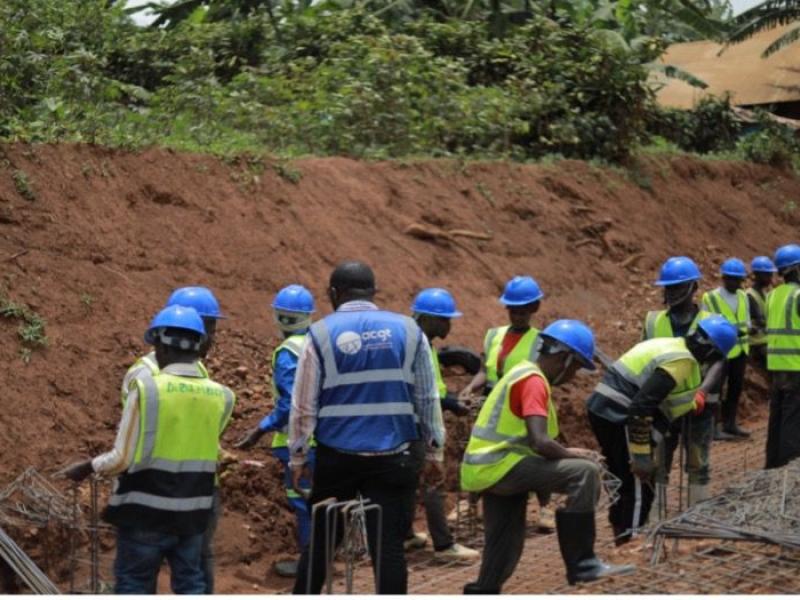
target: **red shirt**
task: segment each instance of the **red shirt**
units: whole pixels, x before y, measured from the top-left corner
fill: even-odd
[[[506,358],[513,350],[519,341],[527,332],[513,332],[508,330],[503,338],[497,361],[497,369],[498,377],[501,377],[504,373],[504,365]]]
[[[518,417],[523,419],[529,416],[535,416],[548,417],[548,396],[547,387],[544,380],[538,375],[532,374],[517,382],[512,386],[510,396],[510,408],[513,414]]]

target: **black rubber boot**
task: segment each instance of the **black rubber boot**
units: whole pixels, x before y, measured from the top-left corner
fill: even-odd
[[[570,585],[583,582],[587,582],[614,575],[622,575],[634,572],[636,568],[632,565],[622,565],[616,566],[607,564],[597,558],[594,552],[594,546],[596,533],[594,512],[577,513],[560,510],[556,512],[557,534],[561,553],[566,566],[567,580]]]
[[[479,586],[477,582],[473,582],[465,585],[463,589],[463,595],[497,595],[501,592],[498,590],[489,590],[483,589]]]
[[[740,428],[736,422],[737,418],[739,398],[734,401],[729,401],[727,406],[723,405],[723,420],[724,418],[723,432],[739,438],[745,438],[750,437],[751,433],[748,431]]]

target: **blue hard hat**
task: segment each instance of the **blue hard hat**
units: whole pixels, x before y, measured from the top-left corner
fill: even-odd
[[[584,323],[578,320],[566,319],[560,319],[548,325],[541,333],[542,336],[550,338],[563,344],[579,356],[585,369],[595,370],[596,368],[593,362],[594,350],[594,336],[592,330]]]
[[[155,334],[159,328],[170,328],[181,329],[195,333],[202,338],[206,336],[206,331],[201,316],[195,308],[173,304],[173,305],[163,308],[153,319],[149,327],[145,333],[144,339],[146,343],[153,344],[156,338]]]
[[[661,268],[659,278],[654,284],[658,286],[669,286],[698,280],[702,278],[699,268],[691,258],[683,256],[671,257],[664,262]]]
[[[772,261],[769,257],[765,256],[756,256],[751,262],[751,270],[755,273],[773,273],[777,272],[777,269]]]
[[[293,284],[282,288],[276,295],[272,304],[274,309],[290,312],[312,314],[315,310],[314,298],[310,291],[301,285]]]
[[[774,263],[778,270],[782,270],[795,265],[800,264],[800,247],[796,244],[789,244],[781,247],[776,251]]]
[[[503,295],[499,298],[500,302],[506,306],[521,306],[539,301],[544,295],[536,281],[531,276],[515,276],[506,284]]]
[[[741,259],[735,258],[729,258],[723,262],[720,268],[720,274],[724,276],[740,278],[747,278],[747,271],[745,263]]]
[[[219,304],[213,293],[207,287],[197,286],[190,286],[175,289],[170,296],[165,306],[177,305],[194,308],[201,317],[206,318],[221,319],[226,317],[221,314]]]
[[[712,315],[699,321],[698,326],[708,337],[723,356],[727,356],[738,340],[738,332],[735,326],[726,319],[720,315]]]
[[[440,288],[428,288],[420,292],[415,298],[411,307],[413,313],[429,315],[439,317],[454,318],[462,316],[462,313],[457,310],[455,301],[453,297],[447,290]]]

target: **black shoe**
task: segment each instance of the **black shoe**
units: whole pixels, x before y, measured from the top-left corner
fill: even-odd
[[[747,430],[740,428],[737,424],[733,424],[733,425],[725,427],[723,431],[727,433],[736,437],[743,438],[748,438],[751,436],[751,432]]]
[[[566,566],[568,584],[573,585],[577,583],[593,581],[604,577],[627,574],[635,571],[635,565],[612,565],[604,563],[594,553],[594,545],[596,533],[594,512],[579,513],[557,510],[556,514],[557,534],[560,550]]]
[[[717,426],[714,431],[713,438],[714,441],[732,441],[737,440],[737,436],[725,431],[721,427]]]
[[[285,560],[281,561],[276,561],[273,566],[275,573],[281,577],[294,578],[297,576],[299,561],[295,560]]]
[[[490,590],[484,589],[479,586],[477,582],[473,582],[465,585],[463,589],[463,595],[497,595],[501,592],[498,590]]]

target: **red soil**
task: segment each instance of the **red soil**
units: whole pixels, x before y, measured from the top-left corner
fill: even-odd
[[[707,287],[716,285],[716,266],[730,254],[747,259],[795,239],[798,220],[794,205],[799,181],[795,176],[765,167],[679,158],[647,160],[631,180],[618,171],[567,160],[550,166],[446,161],[367,163],[338,158],[297,160],[287,164],[240,161],[231,165],[208,157],[152,150],[135,154],[85,146],[10,146],[0,148],[0,290],[13,300],[26,303],[47,320],[48,348],[33,351],[28,365],[21,361],[16,319],[0,319],[0,383],[8,398],[0,411],[0,486],[30,465],[47,474],[71,460],[92,455],[111,446],[119,413],[118,387],[127,366],[146,349],[141,338],[149,319],[176,285],[203,284],[213,288],[230,319],[222,322],[209,367],[215,378],[236,390],[240,401],[223,443],[229,447],[271,407],[267,364],[277,338],[268,307],[274,292],[291,281],[304,284],[316,294],[323,315],[328,309],[323,293],[331,267],[344,258],[366,259],[377,272],[380,305],[405,313],[419,288],[435,285],[450,288],[466,316],[455,324],[449,343],[479,348],[485,328],[505,321],[496,299],[504,281],[515,274],[533,274],[547,294],[535,323],[543,324],[557,317],[578,317],[595,327],[600,346],[613,356],[637,341],[644,310],[661,306],[658,290],[651,285],[659,265],[669,254],[689,254],[701,264]],[[294,552],[292,526],[276,463],[268,457],[265,447],[239,457],[264,460],[264,469],[235,463],[222,480],[226,509],[218,539],[221,592],[265,591],[283,583],[262,579],[272,560]],[[563,431],[572,446],[593,443],[581,406],[596,376],[587,374],[557,392]],[[415,222],[427,230],[467,230],[487,235],[488,241],[465,237],[421,239],[403,232]],[[18,173],[26,174],[34,199],[22,198]],[[454,439],[466,434],[468,425],[450,423]]]

